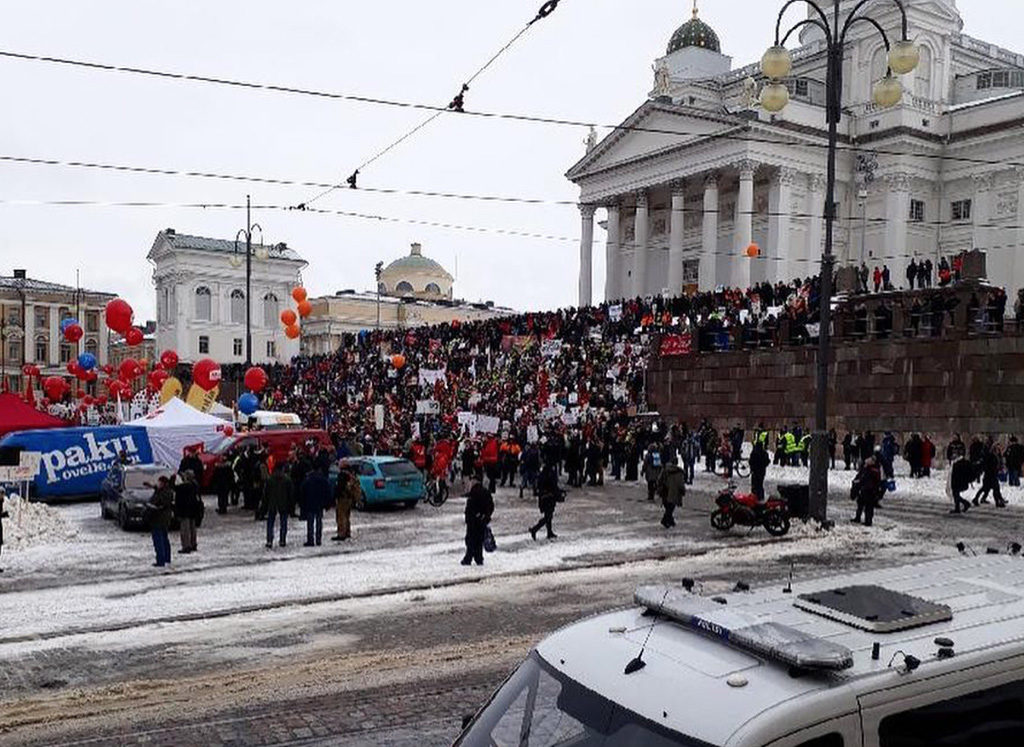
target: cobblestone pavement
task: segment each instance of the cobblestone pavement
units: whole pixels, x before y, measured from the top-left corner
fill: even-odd
[[[792,568],[800,578],[851,567],[866,568],[954,553],[953,543],[962,539],[981,552],[1024,535],[1024,511],[984,509],[953,519],[942,502],[885,503],[874,532],[863,530],[862,539],[834,550],[793,540],[791,551],[769,561],[757,553],[769,542],[765,535],[714,536],[706,521],[712,493],[719,483],[702,477],[683,512],[673,539],[643,552],[595,553],[577,558],[570,568],[544,568],[535,573],[472,579],[451,586],[241,612],[208,619],[152,622],[118,630],[15,641],[10,630],[0,630],[0,744],[7,745],[402,745],[448,745],[457,733],[463,716],[474,711],[536,642],[559,626],[584,615],[628,603],[635,583],[697,576],[709,591],[728,587],[741,578],[752,583],[777,582]],[[656,524],[660,512],[636,486],[615,485],[574,494],[556,516],[556,529],[566,538],[583,531],[627,536],[665,535]],[[346,551],[357,555],[369,545],[410,542],[409,516],[397,512],[361,516],[362,544]],[[80,573],[60,569],[3,581],[20,590],[103,579],[101,557],[90,554]],[[505,547],[530,540],[511,536],[512,529],[534,515],[533,502],[501,490],[497,500],[507,529],[498,537]],[[457,529],[461,505],[456,502],[439,512],[416,514],[412,521],[428,532]],[[102,523],[92,522],[85,542],[138,542],[144,538],[121,535]],[[218,548],[206,562],[212,567],[238,565],[227,548]],[[849,504],[837,496],[833,514],[844,524],[851,513]],[[252,523],[235,516],[229,532],[252,534]],[[299,553],[272,561],[295,564],[299,584],[304,560]],[[174,575],[173,583],[187,585],[201,573]]]

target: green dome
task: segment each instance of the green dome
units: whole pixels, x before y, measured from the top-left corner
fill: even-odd
[[[668,45],[667,54],[671,54],[681,49],[689,47],[697,47],[707,49],[714,52],[721,52],[718,35],[712,28],[698,18],[695,7],[692,19],[681,26],[673,35]]]

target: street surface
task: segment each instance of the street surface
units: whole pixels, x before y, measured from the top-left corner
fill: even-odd
[[[1024,494],[1009,490],[1010,509],[983,506],[962,517],[949,517],[942,473],[918,482],[898,475],[898,493],[885,499],[872,529],[852,524],[848,488],[852,473],[832,472],[832,532],[797,522],[788,537],[774,541],[762,530],[717,534],[707,521],[712,499],[724,480],[700,472],[672,531],[658,526],[662,508],[647,502],[645,487],[623,483],[572,491],[554,518],[558,540],[532,542],[525,529],[538,518],[535,500],[499,488],[493,527],[499,547],[482,568],[462,568],[462,501],[456,497],[443,507],[356,513],[353,541],[304,549],[304,525],[293,525],[288,548],[264,549],[264,526],[236,510],[221,518],[208,506],[196,556],[174,555],[173,570],[154,569],[148,534],[123,532],[99,518],[96,504],[61,506],[47,510],[53,531],[4,555],[0,587],[0,739],[4,745],[240,745],[244,744],[445,745],[457,735],[463,716],[472,713],[534,644],[557,627],[588,614],[628,604],[637,583],[697,578],[705,593],[730,589],[739,579],[752,584],[783,583],[791,569],[798,578],[955,555],[958,540],[980,553],[1024,537]],[[802,470],[772,468],[767,484],[801,479]]]

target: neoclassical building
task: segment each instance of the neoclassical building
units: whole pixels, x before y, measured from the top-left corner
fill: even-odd
[[[291,296],[292,289],[301,283],[300,271],[308,264],[292,249],[283,243],[253,246],[251,298],[246,295],[245,245],[237,253],[235,241],[187,235],[169,228],[159,232],[148,255],[153,267],[153,280],[156,290],[156,350],[176,349],[182,361],[192,362],[208,356],[221,363],[245,363],[246,306],[251,306],[252,363],[286,363],[299,353],[299,341],[286,338],[279,316],[282,309],[294,306]]]
[[[802,29],[788,86],[791,103],[775,116],[757,106],[758,91],[765,82],[757,64],[734,70],[717,34],[698,17],[697,10],[671,37],[666,54],[654,63],[654,88],[640,107],[600,143],[592,134],[586,154],[566,175],[579,187],[582,218],[579,302],[592,303],[594,220],[598,210],[607,210],[606,299],[793,279],[817,273],[823,245],[826,145],[824,98],[825,46],[819,30],[810,24]],[[880,35],[868,23],[851,26],[843,75],[844,116],[840,123],[835,250],[839,264],[889,265],[894,286],[906,285],[905,270],[912,258],[933,260],[973,247],[986,251],[989,278],[1015,293],[1024,281],[1024,143],[1024,55],[966,36],[955,0],[903,0],[909,16],[909,36],[920,45],[921,61],[916,71],[902,77],[903,103],[883,110],[871,101],[872,84],[886,73],[886,55]],[[899,38],[899,15],[894,3],[878,1],[869,10],[892,37]],[[857,2],[842,0],[841,14],[847,16]],[[760,248],[756,259],[746,255],[751,242]],[[774,41],[771,28],[765,31],[765,49]]]
[[[452,298],[453,276],[436,261],[423,255],[421,243],[412,243],[410,254],[388,264],[381,272],[378,283],[381,294],[400,298],[411,298],[437,301]]]

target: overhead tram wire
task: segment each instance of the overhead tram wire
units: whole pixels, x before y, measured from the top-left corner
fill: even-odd
[[[473,83],[532,28],[535,23],[547,17],[556,10],[561,0],[547,0],[542,6],[535,17],[520,30],[502,47],[494,54],[462,84],[460,90],[445,109],[433,112],[424,120],[359,165],[345,181],[328,187],[310,199],[296,205],[294,209],[303,210],[334,191],[346,186],[352,189],[358,189],[358,178],[361,172],[422,130],[444,114],[450,111],[465,114],[465,96]]]
[[[187,74],[17,52],[0,49],[0,58],[79,67],[102,72],[125,73],[186,82],[195,82],[268,92],[307,96],[324,99],[443,113],[451,111],[448,107],[384,98],[334,92],[200,75]],[[704,140],[722,140],[763,144],[780,145],[778,139],[729,132],[709,133],[621,124],[605,124],[565,118],[548,117],[518,113],[478,111],[466,109],[461,113],[472,117],[581,128],[597,127],[614,132],[633,132],[688,137]],[[916,152],[838,144],[839,152],[852,153],[868,152],[892,157],[930,159],[955,163],[1010,167],[1024,167],[1024,161],[994,160],[946,154]],[[802,142],[792,144],[807,148],[826,149],[826,143]],[[729,128],[731,130],[748,126],[745,122]]]
[[[342,217],[389,223],[397,223],[443,229],[570,243],[578,243],[580,238],[491,227],[475,226],[422,219],[388,216],[325,208],[310,208],[305,212],[314,215]],[[154,201],[128,201],[64,200],[22,200],[0,199],[0,206],[88,207],[111,208],[139,208],[245,210],[247,206],[243,203],[210,202],[206,203],[173,203]],[[770,256],[762,254],[755,258],[762,261],[820,264],[819,258]],[[876,254],[863,258],[872,262],[901,259],[918,258],[919,253]],[[752,260],[744,251],[716,251],[701,254],[747,260]],[[294,211],[289,205],[272,204],[251,205],[251,209],[284,212]],[[1024,225],[988,224],[974,224],[976,228],[1014,230],[1024,230]],[[999,245],[990,245],[986,251],[1017,250],[1015,242]],[[622,241],[617,245],[620,250],[637,249],[638,245],[633,242]],[[963,224],[940,221],[914,224],[939,226],[948,225],[963,226]],[[807,214],[779,213],[774,215],[807,218]],[[885,218],[876,218],[868,221],[885,224],[889,220]],[[649,250],[669,251],[667,247],[654,247],[647,245]],[[841,220],[860,223],[861,218],[849,218]],[[750,213],[764,216],[764,213]]]

